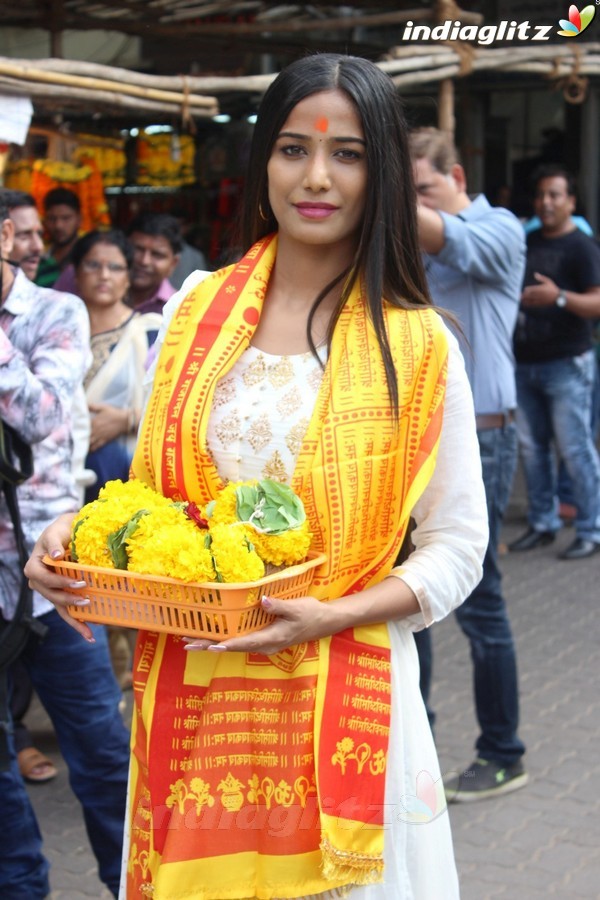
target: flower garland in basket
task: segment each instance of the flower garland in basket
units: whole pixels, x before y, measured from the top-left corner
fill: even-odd
[[[231,583],[256,581],[268,572],[300,562],[306,558],[312,538],[302,502],[289,486],[268,479],[228,484],[204,510],[192,503],[173,502],[139,481],[110,481],[100,490],[98,498],[82,508],[73,523],[70,550],[73,561],[97,567],[125,569],[141,574],[175,578],[187,582],[222,582]]]

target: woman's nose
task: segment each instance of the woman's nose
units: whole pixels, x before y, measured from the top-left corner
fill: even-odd
[[[308,160],[305,175],[304,183],[307,188],[313,191],[328,190],[331,186],[331,176],[328,155],[324,152],[317,151]]]

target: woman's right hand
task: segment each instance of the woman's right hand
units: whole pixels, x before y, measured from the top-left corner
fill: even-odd
[[[65,588],[82,590],[86,587],[86,583],[61,575],[42,561],[46,555],[56,560],[63,559],[71,538],[71,529],[74,513],[67,513],[58,518],[42,532],[35,545],[24,570],[30,586],[53,603],[61,617],[89,642],[94,643],[94,637],[88,625],[72,618],[67,611],[67,604],[87,605],[89,601],[83,592],[79,600]]]

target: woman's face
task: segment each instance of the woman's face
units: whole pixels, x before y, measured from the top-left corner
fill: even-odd
[[[316,93],[304,99],[294,107],[275,141],[267,169],[270,206],[278,223],[280,237],[303,244],[336,247],[351,254],[355,248],[365,208],[367,177],[366,143],[361,122],[355,107],[343,91],[335,90]]]
[[[76,278],[80,294],[86,304],[101,307],[108,307],[123,301],[129,287],[129,272],[126,260],[118,246],[106,243],[98,243],[93,246],[82,260],[76,271]]]

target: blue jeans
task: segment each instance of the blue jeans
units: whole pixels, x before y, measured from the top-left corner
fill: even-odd
[[[480,733],[475,746],[479,757],[507,766],[517,762],[525,751],[525,747],[518,737],[519,707],[517,670],[515,650],[511,629],[501,589],[501,574],[498,566],[497,547],[503,517],[510,495],[517,459],[517,439],[515,426],[511,424],[501,428],[478,431],[483,477],[487,503],[490,537],[483,564],[483,578],[469,597],[455,612],[457,621],[470,643],[472,663],[475,706]],[[426,673],[431,667],[431,641],[418,636],[417,644],[420,660]]]
[[[34,686],[53,723],[62,754],[68,767],[70,784],[82,806],[89,840],[98,863],[100,878],[117,897],[119,884],[129,756],[129,736],[118,709],[120,691],[113,674],[104,627],[92,626],[97,643],[89,645],[53,611],[39,617],[49,630],[42,644],[32,637],[22,656]],[[49,894],[48,872],[49,866],[42,852],[42,837],[24,784],[19,772],[13,745],[10,739],[11,767],[8,772],[0,772],[0,795],[2,799],[2,822],[0,838],[0,896],[5,900],[40,900]]]
[[[600,356],[595,353],[594,381],[592,392],[591,424],[592,438],[596,445],[600,437]],[[557,491],[559,502],[575,506],[575,499],[572,484],[563,460],[561,460],[559,465]]]
[[[593,440],[591,424],[592,398],[596,364],[593,350],[578,356],[541,363],[517,365],[517,383],[518,401],[517,420],[520,446],[527,487],[529,509],[528,517],[531,527],[538,531],[558,531],[563,525],[558,513],[556,461],[557,455],[563,460],[571,482],[573,503],[578,508],[574,524],[577,537],[600,543],[600,460]]]

